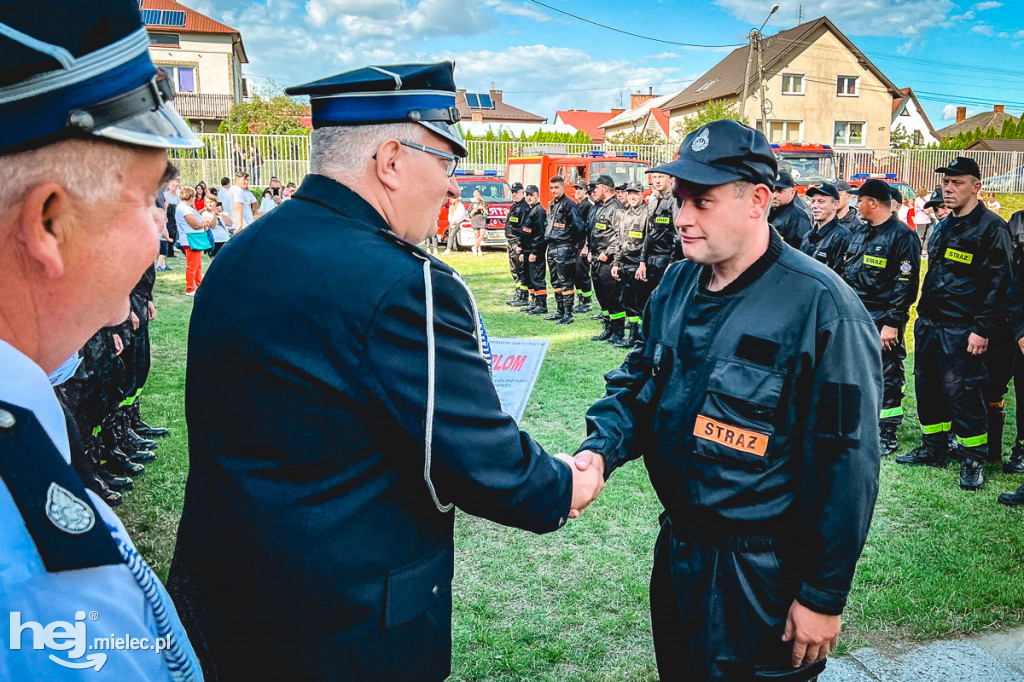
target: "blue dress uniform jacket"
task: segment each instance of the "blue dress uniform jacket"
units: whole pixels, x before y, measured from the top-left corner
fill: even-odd
[[[563,526],[571,503],[571,469],[550,457],[502,411],[481,352],[475,306],[464,283],[449,267],[395,236],[378,212],[350,189],[326,177],[310,174],[290,200],[236,236],[217,257],[198,294],[190,328],[186,396],[191,465],[169,588],[182,610],[209,679],[442,680],[450,673],[454,517],[447,504],[500,523],[543,533]],[[428,399],[430,381],[436,381],[433,404]]]

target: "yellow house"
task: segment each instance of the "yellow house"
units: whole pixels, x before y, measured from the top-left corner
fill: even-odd
[[[169,73],[173,80],[177,95],[173,103],[175,108],[198,132],[216,132],[220,122],[228,116],[232,106],[240,102],[247,93],[241,65],[248,62],[241,36],[238,31],[173,0],[141,0],[140,7],[151,41],[149,52],[154,63]]]
[[[662,107],[669,117],[671,132],[676,135],[680,124],[711,100],[724,100],[737,108],[746,122],[765,132],[771,143],[792,142],[827,144],[840,148],[889,148],[894,99],[902,99],[903,94],[826,16],[762,39],[760,60],[763,66],[766,116],[762,117],[758,63],[759,55],[746,46],[738,48]],[[747,97],[743,102],[744,76],[748,72]]]

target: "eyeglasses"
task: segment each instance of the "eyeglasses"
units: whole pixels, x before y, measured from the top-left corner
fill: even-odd
[[[460,158],[453,154],[405,140],[398,140],[401,145],[422,151],[439,157],[447,160],[446,172],[448,177],[452,177],[457,169]]]

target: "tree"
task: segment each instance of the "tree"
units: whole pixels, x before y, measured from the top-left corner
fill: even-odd
[[[607,143],[623,145],[653,145],[664,144],[666,140],[665,136],[658,130],[651,129],[644,131],[617,132],[606,136],[604,141]]]
[[[916,144],[911,134],[906,130],[902,124],[898,124],[896,128],[891,132],[890,149],[908,149],[919,148],[923,145]]]
[[[310,130],[301,124],[301,119],[309,114],[308,107],[281,93],[275,94],[257,94],[248,100],[233,106],[228,117],[221,125],[220,132],[262,134],[308,134]]]
[[[682,140],[685,136],[704,125],[714,121],[728,119],[740,121],[746,124],[746,120],[740,119],[735,102],[724,99],[710,100],[699,108],[696,114],[685,118],[682,122],[676,124],[672,129],[673,136],[677,141]]]

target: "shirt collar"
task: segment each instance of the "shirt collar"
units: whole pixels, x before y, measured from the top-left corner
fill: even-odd
[[[70,462],[70,450],[64,414],[46,374],[36,363],[5,341],[0,341],[0,400],[30,410],[34,414],[64,458]]]

